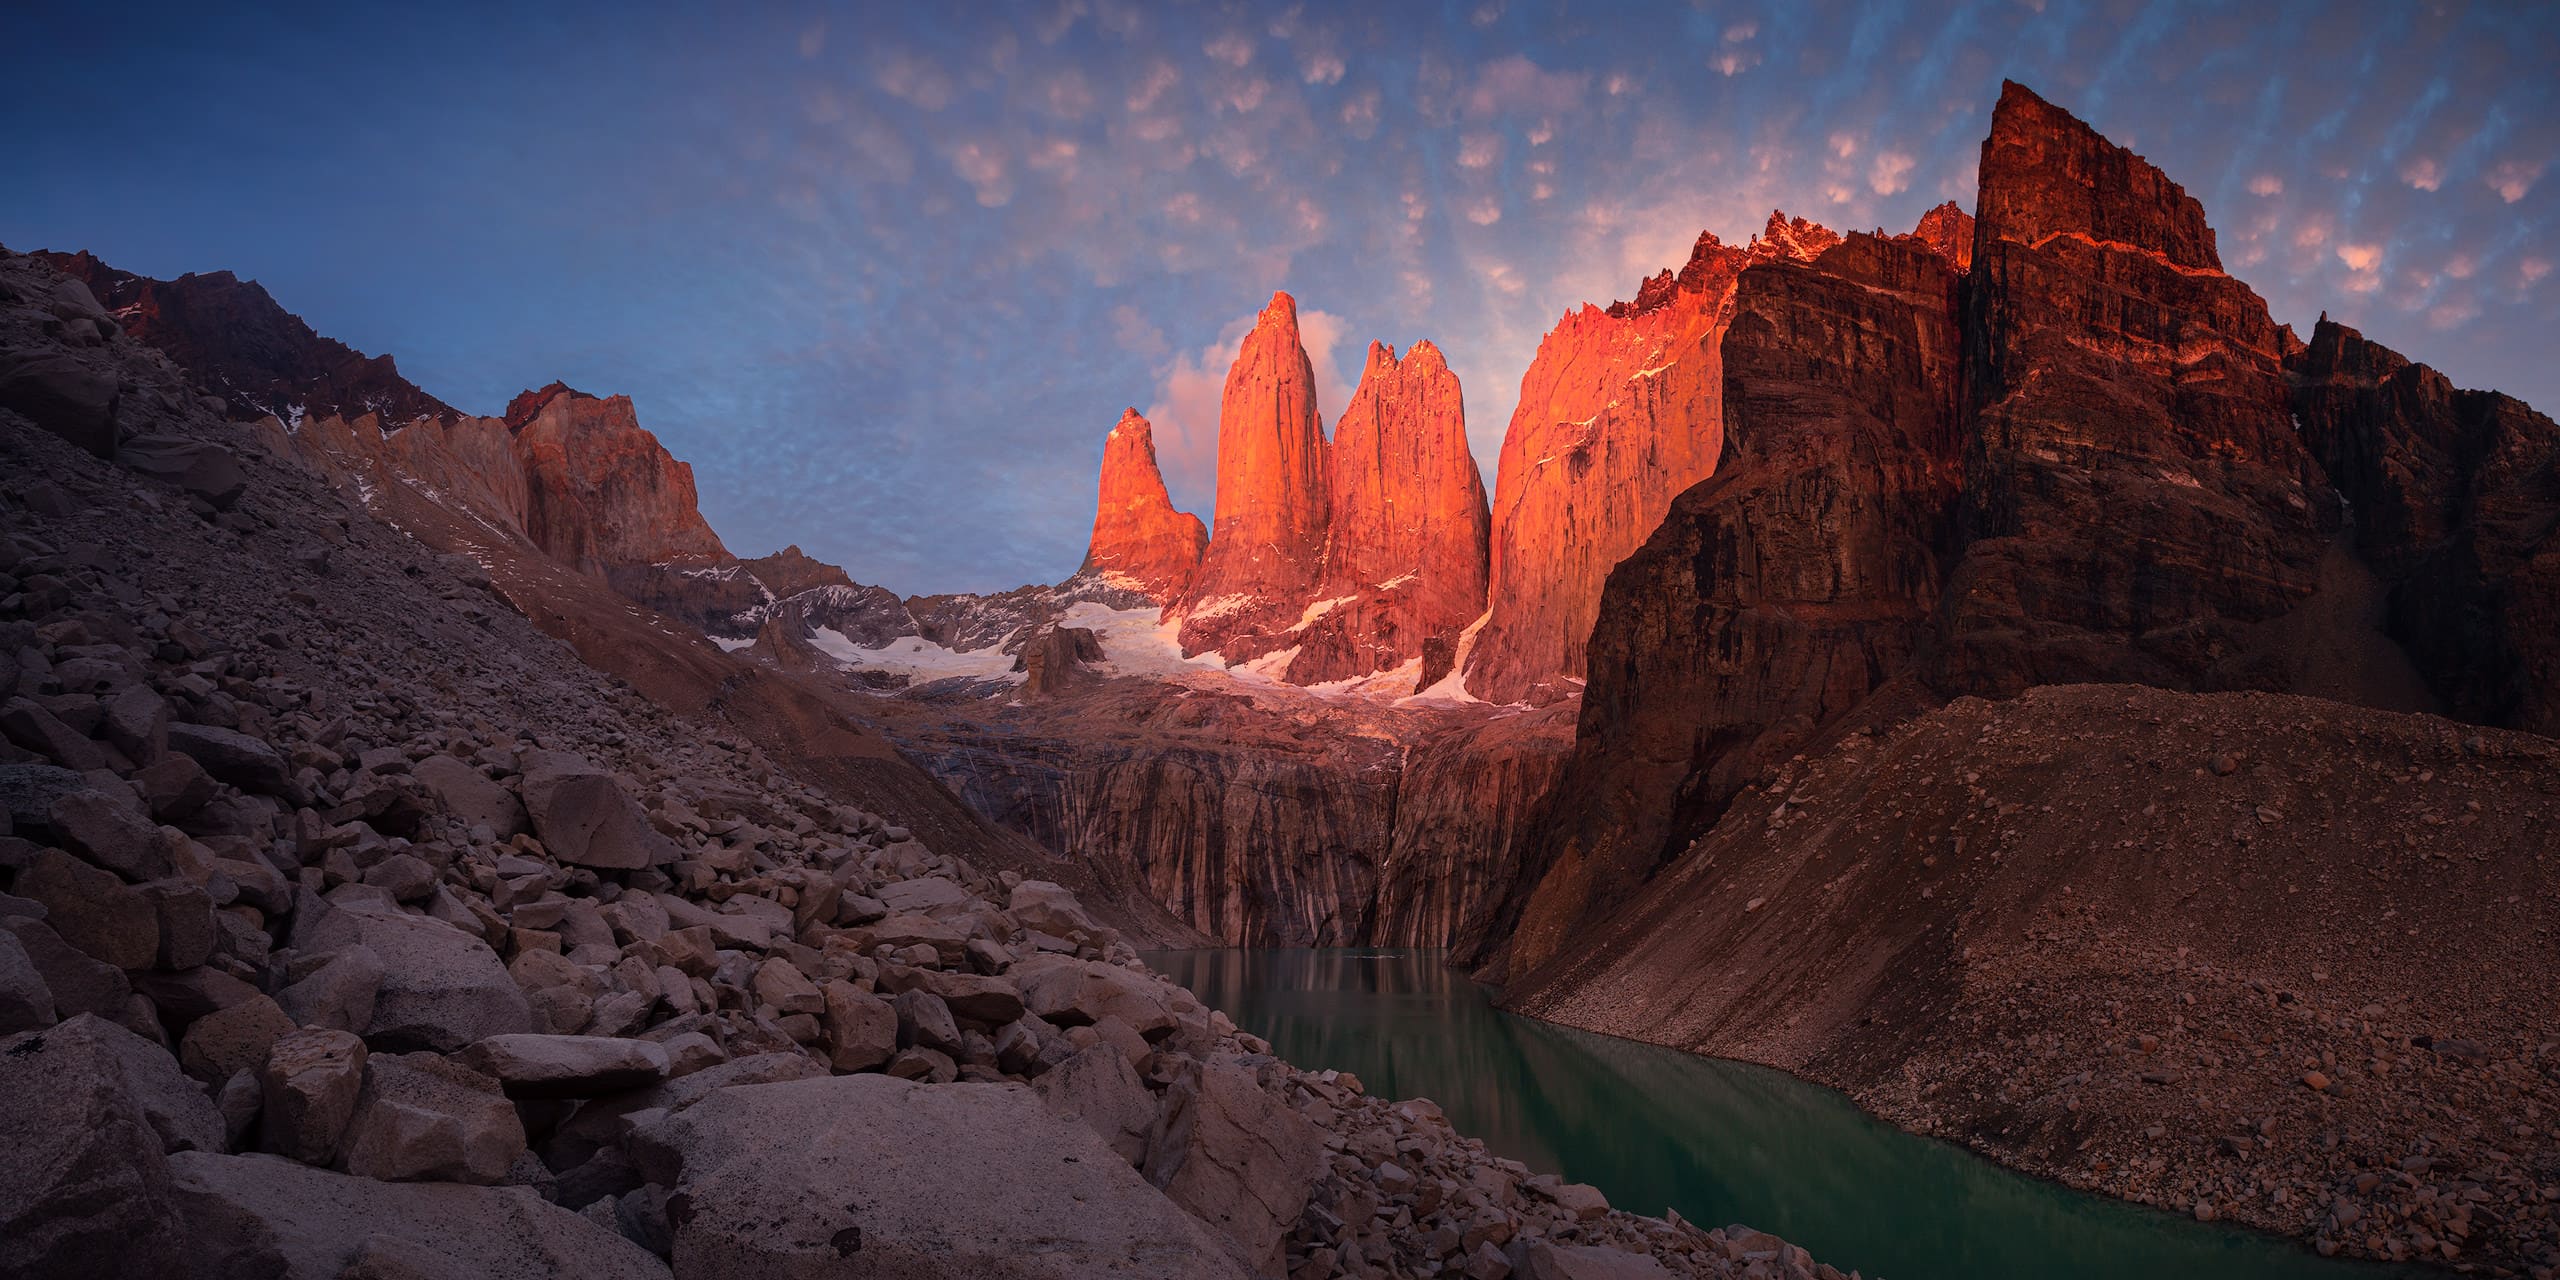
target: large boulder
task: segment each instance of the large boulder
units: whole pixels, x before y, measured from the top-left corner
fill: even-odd
[[[95,867],[59,850],[45,849],[18,875],[14,892],[47,907],[46,923],[67,943],[100,962],[125,970],[150,968],[160,953],[159,916],[149,901],[113,873]]]
[[[459,1061],[498,1080],[510,1098],[586,1098],[654,1084],[668,1077],[669,1059],[663,1046],[649,1041],[598,1036],[513,1034],[494,1036],[475,1043],[458,1056]]]
[[[1243,1276],[1216,1238],[1147,1183],[1081,1123],[1052,1113],[1027,1087],[989,1084],[923,1085],[878,1075],[853,1075],[720,1090],[686,1112],[639,1125],[633,1140],[634,1158],[649,1181],[670,1186],[675,1270],[695,1280],[780,1276],[859,1280],[1058,1280],[1099,1276],[1210,1280]]]
[[[307,1163],[324,1166],[333,1162],[361,1095],[367,1052],[361,1039],[345,1031],[315,1028],[293,1032],[276,1041],[261,1071],[261,1148]]]
[[[1157,1127],[1150,1137],[1145,1160],[1146,1179],[1228,1238],[1239,1261],[1259,1275],[1279,1275],[1287,1237],[1303,1213],[1323,1156],[1322,1140],[1310,1121],[1262,1088],[1253,1069],[1231,1060],[1213,1060],[1175,1081],[1167,1092]]]
[[[440,810],[470,826],[487,825],[499,840],[507,840],[525,829],[526,813],[515,793],[465,761],[448,755],[431,755],[415,763],[411,771]]]
[[[112,457],[116,449],[120,385],[112,373],[92,367],[66,351],[42,349],[0,353],[0,407],[18,412],[43,429],[101,457]]]
[[[554,858],[568,864],[607,870],[633,870],[677,861],[681,850],[655,829],[613,775],[572,753],[540,750],[526,753],[522,766],[522,800],[534,830]]]
[[[531,1014],[524,994],[486,943],[476,936],[432,918],[405,915],[392,908],[349,906],[331,908],[315,927],[296,929],[294,944],[306,953],[317,954],[358,946],[370,949],[383,971],[374,996],[370,1021],[360,1031],[376,1047],[429,1049],[450,1053],[489,1036],[531,1031]]]
[[[188,1225],[202,1274],[272,1277],[276,1280],[340,1280],[344,1277],[396,1277],[400,1280],[667,1280],[665,1265],[615,1232],[546,1202],[528,1188],[392,1183],[322,1171],[272,1157],[187,1154],[168,1162],[176,1185],[192,1202]]]
[[[1096,1043],[1076,1052],[1039,1077],[1035,1088],[1053,1109],[1082,1122],[1133,1166],[1142,1161],[1159,1114],[1155,1099],[1122,1050],[1108,1043]]]
[[[168,748],[191,758],[215,778],[251,792],[268,795],[289,796],[293,790],[291,768],[270,744],[247,734],[224,727],[178,722],[168,726]]]
[[[50,988],[15,933],[0,931],[0,1036],[54,1025],[58,1016]]]
[[[518,1114],[493,1078],[430,1052],[397,1055],[377,1054],[368,1058],[354,1114],[345,1132],[343,1166],[350,1173],[386,1180],[427,1180],[498,1184],[526,1148],[526,1135]]]
[[[1177,1021],[1168,1002],[1168,988],[1150,976],[1115,965],[1046,954],[1019,963],[1007,973],[1019,986],[1025,1006],[1033,1013],[1061,1026],[1085,1025],[1116,1016],[1152,1041],[1176,1030]]]
[[[245,491],[247,478],[233,452],[213,442],[172,435],[152,434],[135,436],[124,441],[116,448],[116,461],[126,468],[176,487],[201,498],[216,509],[230,509]]]
[[[165,1156],[172,1149],[222,1150],[224,1123],[213,1105],[156,1045],[94,1016],[82,1015],[56,1027],[0,1039],[0,1139],[8,1158],[0,1164],[0,1275],[32,1277],[183,1275],[191,1251]]]

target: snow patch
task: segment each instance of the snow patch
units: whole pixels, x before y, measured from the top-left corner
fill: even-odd
[[[732,638],[713,635],[708,638],[723,651],[733,653],[753,646],[756,638]]]
[[[917,636],[899,637],[880,647],[861,648],[839,630],[819,626],[809,636],[811,646],[846,668],[884,670],[907,675],[916,682],[962,677],[1020,682],[1025,674],[1012,670],[1014,658],[995,647],[962,653]]]

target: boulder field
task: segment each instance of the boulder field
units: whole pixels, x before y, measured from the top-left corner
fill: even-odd
[[[0,1272],[13,1276],[590,1277],[735,1276],[1708,1276],[1837,1274],[1766,1236],[1635,1216],[1484,1150],[1422,1101],[1371,1098],[1352,1076],[1296,1069],[1135,959],[1162,918],[1027,872],[1079,870],[978,828],[902,761],[757,707],[753,683],[726,685],[733,719],[689,719],[580,658],[579,642],[671,690],[688,689],[673,639],[644,640],[557,594],[548,636],[501,594],[551,580],[536,561],[486,550],[498,572],[374,519],[268,434],[228,423],[155,352],[103,325],[61,322],[64,276],[18,256],[0,263],[0,362],[32,350],[113,389],[107,437],[78,402],[27,395],[0,411],[0,972],[0,1131],[16,1156],[0,1174]],[[142,424],[230,470],[218,485],[127,462],[116,449]],[[769,754],[756,735],[804,735],[808,755]]]

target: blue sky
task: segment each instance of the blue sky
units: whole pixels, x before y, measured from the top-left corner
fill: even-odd
[[[992,589],[1064,577],[1082,555],[1102,437],[1127,405],[1154,416],[1176,500],[1208,516],[1217,387],[1242,328],[1275,288],[1298,296],[1327,416],[1341,410],[1368,341],[1437,341],[1464,382],[1471,439],[1488,472],[1537,339],[1569,307],[1627,296],[1641,276],[1681,260],[1699,229],[1743,240],[1778,206],[1838,228],[1907,227],[1942,199],[1971,205],[1975,162],[2000,79],[2018,78],[2154,160],[2205,202],[2229,266],[2301,330],[2323,309],[2455,377],[2559,409],[2560,6],[2260,3],[1693,4],[1143,5],[1071,0],[1026,6],[412,5],[407,12],[76,5],[14,11],[0,114],[17,125],[0,235],[10,248],[82,248],[152,276],[227,268],[258,281],[324,333],[397,360],[428,391],[475,413],[549,380],[634,397],[643,421],[696,470],[706,516],[742,555],[791,543],[901,591]]]

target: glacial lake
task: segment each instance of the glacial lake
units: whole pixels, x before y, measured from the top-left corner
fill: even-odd
[[[1670,1207],[1704,1228],[1742,1222],[1807,1247],[1816,1258],[1875,1280],[2158,1280],[2388,1280],[2427,1273],[2387,1265],[2327,1259],[2282,1239],[2083,1193],[2006,1170],[1955,1146],[1907,1133],[1861,1113],[1845,1096],[1770,1069],[1580,1032],[1495,1011],[1481,989],[1426,950],[1333,949],[1147,952],[1145,959],[1303,1068],[1354,1071],[1373,1095],[1433,1099],[1460,1131],[1533,1168],[1599,1187],[1616,1207],[1657,1216]]]

